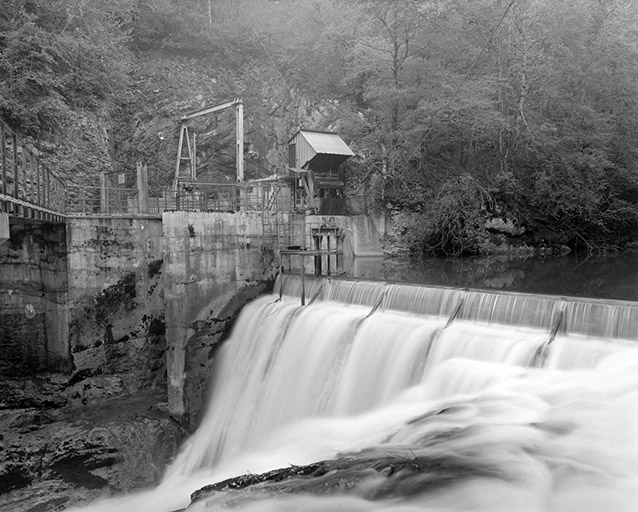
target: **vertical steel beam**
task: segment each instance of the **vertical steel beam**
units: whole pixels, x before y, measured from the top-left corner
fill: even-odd
[[[43,203],[42,203],[45,208],[50,209],[49,202],[49,172],[48,168],[43,166]]]
[[[140,161],[138,161],[136,166],[137,176],[138,202],[138,213],[148,213],[148,178],[147,165]]]
[[[106,172],[101,172],[99,178],[100,176],[100,213],[109,213],[108,197],[107,182],[107,176]]]
[[[238,98],[236,105],[236,156],[237,180],[240,184],[244,182],[244,132],[243,109],[243,102]]]
[[[36,188],[37,192],[36,193],[37,203],[39,206],[43,206],[42,197],[42,164],[38,158],[36,161]]]
[[[182,158],[182,153],[184,138],[184,134],[186,127],[185,123],[182,123],[180,127],[180,132],[179,136],[177,156],[175,172],[173,187],[174,191],[177,191],[179,181],[179,177]]]
[[[193,181],[196,181],[197,177],[197,171],[196,148],[196,132],[193,132],[193,134],[192,153],[188,152],[190,153],[191,165],[191,177]]]

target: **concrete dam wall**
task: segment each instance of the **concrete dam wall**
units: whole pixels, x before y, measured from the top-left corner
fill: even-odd
[[[67,370],[69,360],[67,307],[68,279],[65,224],[39,224],[20,221],[10,225],[10,238],[0,245],[0,372],[4,375],[21,375],[47,370]]]
[[[12,223],[10,240],[0,245],[0,365],[6,372],[26,376],[46,372],[64,372],[85,383],[85,393],[91,398],[100,399],[159,385],[167,387],[168,411],[190,429],[197,425],[217,347],[228,334],[236,315],[248,301],[269,290],[280,265],[272,238],[265,235],[261,212],[181,212],[164,212],[162,217],[144,216],[102,216],[69,218],[65,224]],[[341,269],[331,268],[332,273],[347,268],[355,256],[381,254],[376,223],[359,217],[336,217],[306,216],[306,231],[328,224],[343,232]],[[308,272],[313,272],[313,258],[303,259]],[[301,256],[291,262],[298,270]]]

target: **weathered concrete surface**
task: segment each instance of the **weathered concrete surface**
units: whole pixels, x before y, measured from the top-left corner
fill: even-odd
[[[321,264],[322,274],[326,275],[329,268],[331,276],[345,272],[350,273],[357,259],[383,256],[382,240],[386,229],[384,216],[380,214],[375,216],[371,215],[344,216],[334,215],[306,215],[304,226],[305,240],[308,247],[313,243],[312,236],[313,229],[326,227],[338,229],[340,238],[338,248],[341,252],[337,263],[335,256],[330,256],[330,267],[328,263],[328,256],[321,256]],[[296,270],[301,268],[301,256],[289,256],[284,259],[283,263],[284,267]],[[306,256],[304,258],[305,272],[310,273],[315,273],[315,257]],[[327,249],[325,239],[321,248]],[[331,249],[335,249],[334,241],[332,241]]]
[[[12,226],[11,242],[0,246],[0,365],[0,509],[13,511],[60,510],[74,503],[147,485],[156,482],[168,460],[175,454],[184,432],[168,415],[165,382],[165,331],[163,314],[161,222],[159,218],[76,218],[65,225],[28,224]],[[62,362],[53,365],[51,352]]]
[[[366,257],[376,257],[383,256],[382,238],[385,231],[385,218],[382,213],[377,215],[360,215],[347,217],[346,228],[346,239],[355,258]]]
[[[167,347],[168,399],[170,413],[191,429],[197,424],[217,345],[226,335],[235,316],[247,301],[264,291],[276,273],[273,250],[263,245],[261,216],[257,213],[189,212],[164,212],[163,217],[164,251],[165,256],[164,283]]]
[[[7,241],[10,237],[10,233],[9,218],[7,213],[0,212],[0,245]]]
[[[30,375],[46,369],[60,370],[67,369],[69,364],[67,307],[67,266],[65,224],[36,223],[15,219],[10,226],[10,240],[0,246],[0,374],[5,375]]]
[[[122,378],[125,389],[130,392],[163,380],[165,376],[164,354],[165,348],[163,305],[161,278],[163,265],[162,254],[162,227],[160,218],[73,218],[68,221],[69,305],[69,344],[74,372],[82,375],[117,374]]]

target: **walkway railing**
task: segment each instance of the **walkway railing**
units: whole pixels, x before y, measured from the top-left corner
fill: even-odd
[[[20,217],[44,220],[61,220],[65,213],[66,197],[66,187],[64,181],[44,165],[39,156],[22,141],[4,122],[0,119],[0,212]]]
[[[66,211],[68,215],[74,216],[93,215],[120,215],[146,213],[140,211],[139,198],[138,190],[134,188],[116,187],[82,186],[71,185],[68,190]]]
[[[171,188],[164,189],[159,196],[147,196],[138,188],[112,186],[104,179],[102,186],[83,186],[69,185],[67,192],[67,215],[87,215],[104,214],[108,215],[135,214],[161,215],[162,211],[219,211],[223,212],[252,211],[263,212],[277,209],[290,210],[291,201],[289,191],[283,191],[281,186],[269,183],[245,184],[198,183],[192,187],[184,187],[176,191]]]
[[[113,178],[114,172],[101,172],[96,186],[86,186],[67,183],[44,165],[36,151],[27,146],[7,124],[0,119],[0,214],[31,219],[51,221],[63,221],[65,217],[79,215],[160,215],[164,211],[222,211],[226,212],[247,211],[261,212],[268,215],[274,211],[295,212],[292,184],[285,180],[269,179],[246,183],[199,183],[179,182],[177,190],[167,188],[158,196],[149,195],[146,165],[138,161],[136,188],[119,185],[126,182],[124,173],[120,173],[116,184]]]
[[[284,191],[281,184],[276,182],[246,183],[197,183],[194,187],[184,186],[179,188],[177,192],[166,190],[163,197],[174,197],[174,209],[185,211],[224,211],[228,212],[243,211],[267,211],[272,209],[276,206],[290,211],[291,200],[289,191]],[[282,201],[287,199],[288,205],[282,205]]]

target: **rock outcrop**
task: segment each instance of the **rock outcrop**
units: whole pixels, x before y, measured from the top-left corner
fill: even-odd
[[[152,485],[159,480],[166,465],[174,455],[183,437],[183,431],[168,415],[164,389],[148,389],[128,396],[117,376],[90,377],[82,380],[55,374],[40,376],[34,379],[1,382],[0,427],[2,433],[0,456],[0,510],[15,512],[62,510],[71,505]]]

